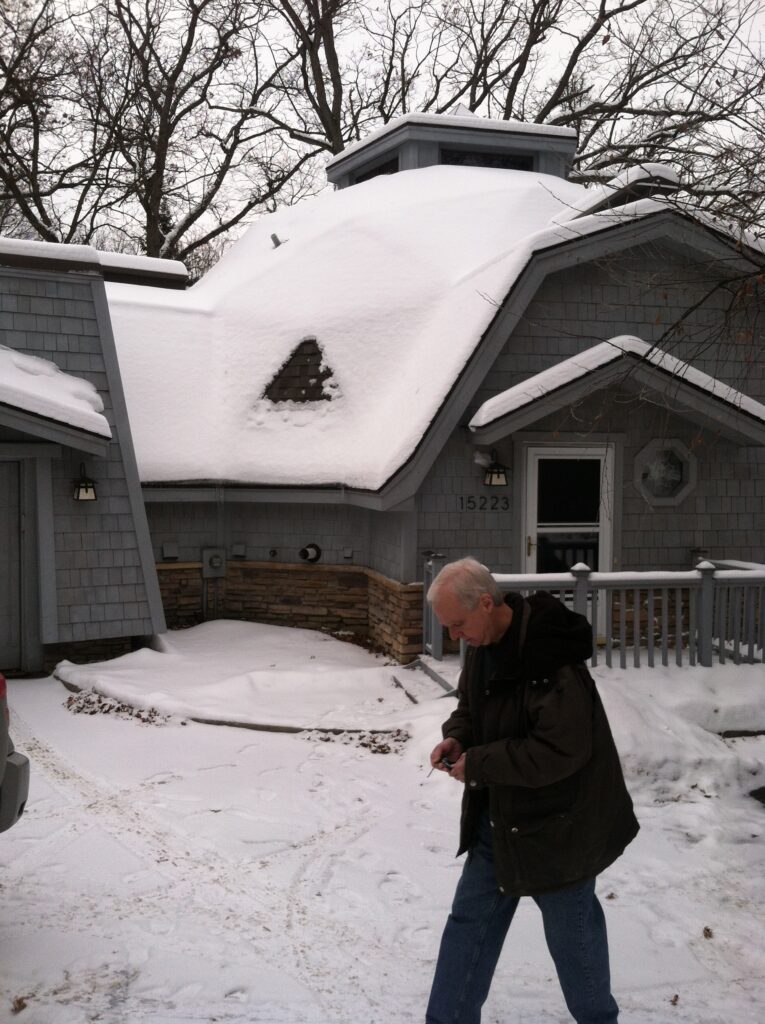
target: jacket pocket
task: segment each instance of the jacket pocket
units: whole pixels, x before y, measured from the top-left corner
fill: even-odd
[[[574,819],[568,812],[560,812],[545,818],[509,826],[506,830],[506,840],[510,848],[510,855],[517,865],[519,878],[522,883],[532,888],[546,888],[564,885],[567,881],[581,877],[581,867]]]

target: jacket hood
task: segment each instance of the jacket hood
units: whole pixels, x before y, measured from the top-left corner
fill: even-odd
[[[563,665],[585,662],[591,655],[593,650],[592,629],[586,617],[572,611],[551,594],[540,590],[527,598],[532,611],[521,657],[524,674],[549,676]]]

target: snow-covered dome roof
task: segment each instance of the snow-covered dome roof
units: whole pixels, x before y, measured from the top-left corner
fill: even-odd
[[[144,482],[221,481],[268,485],[335,484],[377,490],[409,459],[532,253],[608,225],[611,213],[581,216],[584,188],[560,178],[522,171],[437,166],[376,178],[361,185],[312,199],[260,219],[200,282],[183,294],[117,284],[108,285],[110,307],[141,478]],[[298,347],[311,338],[323,357],[322,372],[331,385],[325,399],[306,402],[272,401],[264,395]],[[655,199],[632,204],[632,215],[658,208]]]

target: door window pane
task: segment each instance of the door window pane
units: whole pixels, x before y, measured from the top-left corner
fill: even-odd
[[[538,461],[538,522],[547,524],[562,523],[597,523],[599,519],[601,472],[601,461],[597,459],[567,459],[545,458]]]
[[[578,563],[584,563],[591,569],[597,571],[599,567],[599,538],[597,534],[568,532],[564,533],[546,534],[539,532],[537,539],[537,573],[556,573],[565,572]]]

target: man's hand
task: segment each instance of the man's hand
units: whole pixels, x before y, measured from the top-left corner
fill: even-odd
[[[454,764],[449,773],[452,778],[464,784],[465,780],[466,756],[463,752]]]
[[[430,754],[430,763],[433,768],[453,774],[454,769],[461,760],[462,763],[462,777],[461,781],[464,781],[464,758],[462,746],[456,738],[447,738],[437,745]],[[455,767],[450,770],[446,765],[441,762],[445,760],[453,763]]]

